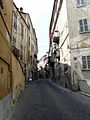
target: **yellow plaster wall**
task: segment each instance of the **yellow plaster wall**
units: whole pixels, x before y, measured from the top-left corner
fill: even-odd
[[[2,19],[0,15],[0,57],[5,60],[9,65],[10,63],[10,46],[8,42],[6,34],[7,34],[7,31],[5,27]]]
[[[9,33],[11,33],[12,23],[12,14],[13,4],[13,0],[3,0],[3,8],[2,10],[0,6],[0,11],[4,19],[6,24],[9,31]]]
[[[19,62],[13,54],[12,55],[12,87],[14,99],[16,99],[16,96],[17,98],[19,94],[22,89],[23,86],[25,82],[25,78],[24,73],[23,73],[20,65]]]
[[[0,5],[0,99],[1,99],[11,92],[11,86],[10,82],[11,84],[10,79],[11,81],[10,72],[10,53],[11,55],[10,50],[10,40],[12,25],[12,10],[13,0],[3,0],[3,10]],[[1,73],[1,69],[3,68],[3,73]]]
[[[3,0],[3,10],[0,6],[0,57],[5,60],[9,65],[10,63],[10,39],[11,35],[12,23],[12,14],[13,4],[13,0]]]
[[[1,59],[0,60],[0,99],[1,99],[7,95],[9,93],[10,93],[11,88],[10,79],[9,65]],[[1,69],[3,69],[3,72],[1,72]]]

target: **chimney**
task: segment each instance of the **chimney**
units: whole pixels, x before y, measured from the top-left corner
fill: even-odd
[[[20,8],[20,12],[23,12],[23,8],[21,6]]]

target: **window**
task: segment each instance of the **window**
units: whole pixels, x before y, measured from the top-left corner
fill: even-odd
[[[4,1],[0,0],[0,5],[3,10],[3,2]]]
[[[12,45],[15,46],[16,46],[16,39],[17,38],[13,37],[13,41]]]
[[[77,0],[77,6],[81,6],[85,5],[85,0]]]
[[[82,56],[82,68],[85,69],[90,69],[90,56]]]
[[[80,30],[81,34],[83,32],[88,32],[88,26],[87,19],[81,19],[83,20],[79,20]]]
[[[30,36],[29,38],[29,47],[30,45]]]
[[[30,51],[28,51],[28,61],[30,61]]]
[[[23,58],[23,45],[21,43],[20,48],[20,60],[24,59]]]
[[[14,12],[14,27],[16,31],[17,29],[17,16]]]
[[[20,50],[23,51],[23,45],[21,43],[20,48]]]
[[[30,24],[28,22],[28,27],[30,31]]]
[[[23,39],[23,36],[24,32],[23,34],[24,30],[23,32],[24,27],[23,29],[23,24],[21,22],[21,35]]]

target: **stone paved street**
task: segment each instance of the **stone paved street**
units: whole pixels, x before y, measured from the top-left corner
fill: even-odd
[[[19,99],[19,100],[16,106],[14,111],[12,113],[8,120],[90,120],[90,98],[87,97],[78,93],[72,92],[68,90],[64,89],[58,85],[57,85],[53,83],[49,80],[43,80],[43,79],[30,83],[32,84],[27,85],[24,92]]]

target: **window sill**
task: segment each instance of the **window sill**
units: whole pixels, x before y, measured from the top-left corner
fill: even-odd
[[[86,4],[81,4],[83,5],[77,5],[77,9],[78,8],[86,6]]]
[[[82,69],[82,71],[90,71],[90,69]]]
[[[84,31],[82,32],[78,32],[81,34],[90,33],[90,31]]]

